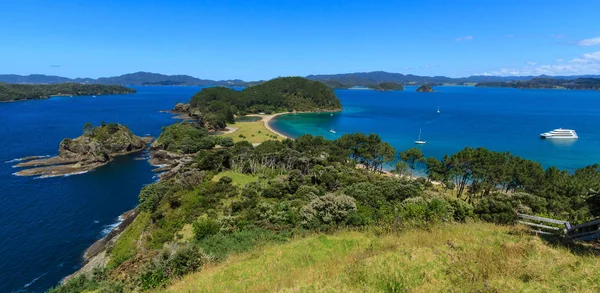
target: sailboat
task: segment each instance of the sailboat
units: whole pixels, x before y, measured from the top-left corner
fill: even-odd
[[[413,143],[418,144],[426,144],[426,141],[422,141],[421,138],[421,128],[419,132],[418,140],[417,140]]]
[[[440,110],[438,105],[437,112],[437,114],[440,114]]]
[[[333,129],[335,128],[333,128],[329,130],[329,132],[334,134],[337,132]]]

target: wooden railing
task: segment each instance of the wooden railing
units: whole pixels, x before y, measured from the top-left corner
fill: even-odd
[[[568,230],[572,228],[569,222],[547,218],[522,214],[517,213],[517,216],[522,219],[517,222],[534,228],[533,231],[537,234],[566,236],[568,234]],[[563,227],[550,226],[547,224],[553,224],[563,226]],[[528,221],[522,221],[526,219]]]
[[[567,221],[564,221],[518,213],[517,215],[521,220],[517,222],[531,227],[535,234],[556,235],[563,236],[572,240],[589,241],[595,240],[600,238],[600,219],[593,220],[579,225],[573,226]],[[549,224],[563,226],[565,227],[550,226]]]

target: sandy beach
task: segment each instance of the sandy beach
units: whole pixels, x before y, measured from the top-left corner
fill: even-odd
[[[271,115],[255,115],[261,117],[265,127],[270,131],[277,135],[282,137],[285,138],[294,139],[290,137],[273,129],[270,125],[270,121],[274,118],[281,115],[292,114],[292,112],[288,112],[286,113],[279,113]]]

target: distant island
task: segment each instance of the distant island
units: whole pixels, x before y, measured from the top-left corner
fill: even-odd
[[[207,129],[216,130],[225,128],[228,123],[234,123],[234,117],[250,114],[270,114],[290,112],[304,112],[337,111],[342,109],[341,103],[331,88],[320,82],[311,81],[301,77],[281,77],[238,91],[223,87],[217,87],[205,88],[193,96],[188,107],[180,105],[174,110],[177,114],[199,118]]]
[[[476,84],[476,87],[504,87],[524,89],[561,89],[584,90],[600,90],[600,78],[579,78],[571,80],[548,78],[536,78],[526,81],[497,82],[484,82]]]
[[[415,91],[420,92],[434,92],[434,90],[432,86],[428,85],[423,85],[421,86]]]
[[[102,125],[95,127],[89,122],[84,127],[82,135],[74,139],[66,138],[62,140],[59,146],[59,155],[51,158],[30,157],[22,159],[23,162],[16,165],[17,168],[26,167],[34,167],[32,168],[19,171],[15,175],[26,176],[40,175],[45,177],[49,177],[80,173],[88,171],[104,165],[110,162],[113,157],[132,153],[143,150],[152,139],[151,137],[144,138],[136,136],[125,126],[114,123],[102,123]]]
[[[0,83],[0,102],[24,100],[45,99],[54,96],[79,96],[102,95],[125,94],[135,93],[137,90],[117,85],[82,84],[74,83],[50,84],[12,84]]]

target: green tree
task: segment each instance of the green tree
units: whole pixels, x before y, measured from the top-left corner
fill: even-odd
[[[416,148],[412,148],[400,153],[399,154],[400,161],[401,160],[407,163],[411,170],[411,178],[413,175],[414,171],[416,168],[416,164],[423,161],[424,156],[420,149]]]

